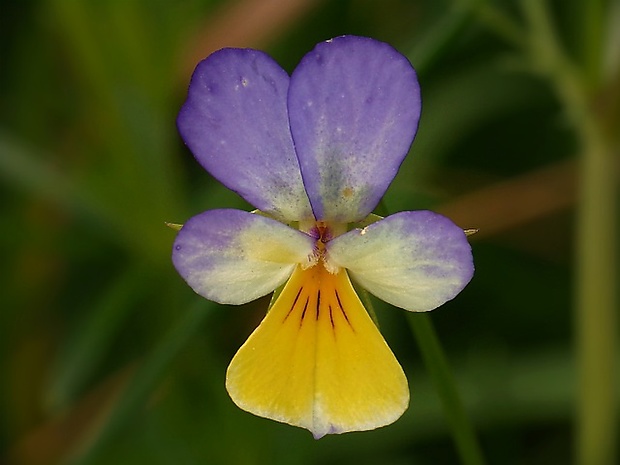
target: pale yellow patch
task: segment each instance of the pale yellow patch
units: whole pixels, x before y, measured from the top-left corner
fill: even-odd
[[[309,429],[317,439],[327,434],[372,429],[392,423],[399,418],[408,406],[409,392],[406,378],[400,366],[357,296],[344,269],[333,275],[321,263],[304,271],[298,267],[263,321],[237,353],[228,368],[226,385],[231,398],[241,408],[257,415]]]
[[[244,232],[239,234],[238,241],[238,247],[234,252],[252,260],[261,262],[289,264],[296,263],[300,264],[305,268],[312,266],[317,263],[318,259],[308,238],[301,234],[297,231],[287,227],[281,227],[266,234],[265,233],[263,224],[253,228],[249,228]]]

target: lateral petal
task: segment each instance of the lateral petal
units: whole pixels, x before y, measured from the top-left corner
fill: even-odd
[[[307,270],[298,267],[263,321],[238,351],[228,368],[226,386],[233,401],[241,408],[254,414],[310,430],[317,439],[325,435],[373,429],[395,422],[408,406],[409,390],[403,371],[355,293],[345,271],[334,274],[327,272],[321,263]]]
[[[416,133],[421,109],[421,99],[416,73],[407,59],[388,44],[364,37],[343,36],[319,44],[301,60],[291,77],[288,99],[288,107],[291,129],[305,185],[316,219],[346,223],[359,221],[372,212],[393,179],[409,149]]]
[[[308,265],[314,261],[314,239],[275,220],[260,215],[232,209],[209,210],[189,219],[179,232],[173,246],[172,260],[177,270],[195,292],[208,299],[219,303],[230,304],[242,304],[256,299],[267,294],[286,281],[298,264]]]
[[[281,220],[299,220],[313,218],[302,180],[298,163],[289,128],[286,102],[289,82],[289,76],[276,62],[263,52],[249,49],[223,49],[212,54],[198,65],[192,77],[187,98],[179,114],[177,122],[181,136],[199,163],[217,179],[257,208]]]
[[[353,279],[377,297],[393,305],[412,311],[426,311],[431,310],[454,298],[472,278],[474,270],[471,248],[462,229],[443,216],[429,211],[398,212],[362,229],[356,229],[338,237],[327,244],[328,262],[333,266],[346,268]]]

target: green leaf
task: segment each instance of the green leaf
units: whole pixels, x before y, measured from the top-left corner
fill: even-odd
[[[84,318],[74,328],[61,350],[50,373],[50,385],[48,389],[46,403],[55,412],[70,405],[81,392],[99,366],[102,359],[113,346],[112,342],[129,315],[132,305],[151,288],[153,277],[149,267],[136,264],[129,268],[104,290],[101,296],[95,297],[93,307],[83,309]]]
[[[144,405],[152,392],[158,385],[173,360],[201,329],[205,321],[211,314],[214,304],[201,298],[197,300],[186,310],[181,319],[158,344],[139,367],[102,424],[87,438],[87,442],[78,447],[68,461],[69,465],[85,465],[91,463],[113,438],[122,432],[125,425]]]

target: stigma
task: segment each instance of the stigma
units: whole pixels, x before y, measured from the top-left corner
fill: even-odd
[[[347,231],[347,223],[335,223],[326,221],[310,220],[299,222],[299,230],[309,235],[315,239],[315,246],[307,261],[301,264],[302,269],[306,270],[315,266],[320,266],[331,274],[338,274],[341,268],[329,261],[328,244],[331,240]]]

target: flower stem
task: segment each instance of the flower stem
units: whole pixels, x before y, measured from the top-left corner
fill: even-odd
[[[582,0],[579,5],[582,20],[581,35],[581,51],[579,49],[582,66],[584,70],[584,77],[588,88],[593,89],[600,85],[603,67],[603,56],[605,49],[603,37],[605,32],[605,4],[604,0]]]
[[[610,465],[615,462],[615,444],[617,439],[615,375],[616,339],[617,324],[616,311],[617,305],[616,288],[618,281],[616,261],[617,252],[616,245],[615,167],[611,151],[606,150],[604,146],[592,141],[585,148],[581,161],[581,191],[577,213],[576,288],[576,336],[578,376],[577,423],[577,463],[581,465]]]
[[[545,3],[537,0],[523,0],[524,11],[530,26],[531,45],[530,55],[533,62],[554,87],[577,133],[581,147],[579,197],[576,218],[575,326],[578,374],[578,385],[576,415],[576,464],[581,465],[609,465],[616,463],[617,409],[615,392],[617,312],[617,284],[618,280],[617,253],[617,154],[619,149],[613,135],[606,134],[604,117],[592,101],[592,87],[597,85],[600,71],[600,51],[592,51],[600,41],[598,28],[601,6],[596,0],[585,9],[586,35],[595,34],[585,46],[587,58],[584,69],[578,68],[570,61],[553,28]]]
[[[618,228],[617,221],[617,160],[613,146],[596,123],[595,115],[585,115],[579,129],[582,146],[582,155],[580,161],[580,191],[576,219],[576,270],[575,323],[578,375],[576,446],[576,463],[580,465],[609,465],[617,463],[617,404],[616,399],[617,315],[618,252],[617,243]]]
[[[414,334],[419,347],[426,367],[432,379],[442,403],[445,415],[450,427],[458,454],[463,465],[483,465],[485,462],[472,425],[468,418],[464,408],[446,357],[429,316],[421,313],[413,313],[408,315],[408,319],[411,329]]]
[[[426,367],[439,395],[448,422],[450,427],[457,451],[463,465],[484,465],[485,461],[472,424],[469,420],[456,387],[456,383],[442,347],[431,320],[427,314],[421,313],[409,313],[407,317],[412,331],[415,337]],[[389,215],[389,210],[383,198],[375,210],[384,217]]]
[[[377,327],[380,328],[379,321],[371,299],[369,293],[363,288],[356,289],[356,290],[366,310]]]

